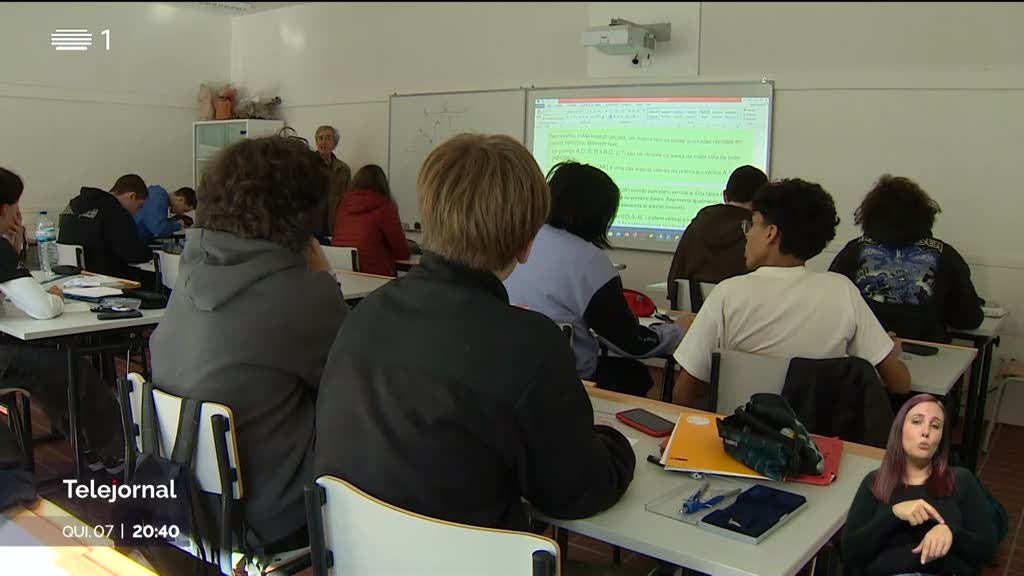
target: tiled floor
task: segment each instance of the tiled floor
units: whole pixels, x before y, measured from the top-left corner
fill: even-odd
[[[1024,540],[1021,536],[1024,522],[1024,427],[999,425],[994,432],[989,451],[980,461],[980,478],[1007,510],[1009,519],[1009,534],[999,548],[995,565],[986,569],[983,576],[1024,576]],[[613,565],[612,547],[605,543],[574,534],[570,536],[569,557],[570,561],[566,571],[569,576],[609,576],[613,575],[632,576],[646,574],[658,564],[654,559],[625,550],[621,551],[621,565]],[[70,451],[67,441],[58,441],[36,446],[37,479],[51,478],[56,474],[68,474],[71,469]],[[48,422],[41,411],[33,408],[33,425],[37,436],[48,432]],[[88,519],[95,516],[97,521],[102,519],[104,510],[70,510]],[[43,494],[62,505],[67,504],[57,489]],[[653,390],[651,396],[656,394],[658,390]]]

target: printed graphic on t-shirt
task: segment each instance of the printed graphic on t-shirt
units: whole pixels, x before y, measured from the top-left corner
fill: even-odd
[[[924,239],[910,246],[899,248],[889,248],[873,242],[863,242],[860,248],[859,261],[860,265],[855,275],[854,282],[866,299],[881,303],[909,305],[925,305],[934,293],[936,277],[941,254],[942,245],[930,239]]]

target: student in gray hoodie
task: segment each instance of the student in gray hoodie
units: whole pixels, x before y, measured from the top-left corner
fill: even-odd
[[[195,228],[187,230],[179,277],[165,315],[151,339],[154,386],[177,395],[225,404],[233,410],[244,486],[244,519],[251,543],[266,545],[268,552],[299,547],[307,541],[302,485],[312,476],[315,400],[325,360],[348,309],[320,246],[313,239],[314,221],[321,213],[331,179],[319,157],[298,140],[274,136],[242,141],[223,151],[205,174],[198,190],[200,208]]]

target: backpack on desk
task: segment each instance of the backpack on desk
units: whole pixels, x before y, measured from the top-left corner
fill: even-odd
[[[824,458],[805,428],[796,417],[788,402],[781,395],[768,393],[756,393],[745,406],[738,407],[733,415],[717,419],[718,431],[727,454],[773,480],[780,481],[785,477],[802,474],[819,475],[824,472]]]

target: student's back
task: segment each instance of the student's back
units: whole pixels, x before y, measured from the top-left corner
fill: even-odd
[[[458,135],[429,155],[419,176],[426,251],[419,267],[370,295],[353,312],[333,345],[317,401],[316,473],[337,475],[390,504],[433,517],[487,527],[528,529],[523,497],[544,513],[556,517],[584,517],[609,507],[623,494],[632,477],[634,454],[626,441],[614,428],[593,426],[592,406],[575,372],[572,352],[555,324],[541,314],[511,306],[501,280],[524,254],[547,213],[547,189],[535,163],[522,145],[501,136]],[[507,215],[492,226],[479,226],[495,208]]]
[[[852,280],[884,326],[905,338],[942,342],[950,341],[947,326],[965,329],[976,328],[984,319],[967,263],[952,246],[932,236],[931,229],[939,207],[918,185],[908,179],[884,175],[867,195],[856,213],[856,220],[866,234],[849,242],[833,261],[830,270],[843,274]]]
[[[595,381],[600,388],[642,396],[654,385],[649,372],[637,358],[662,355],[674,349],[682,336],[681,326],[666,323],[649,328],[641,325],[631,310],[624,294],[621,278],[604,250],[609,247],[608,232],[619,206],[620,190],[610,176],[594,166],[569,161],[557,164],[549,173],[551,207],[546,223],[535,236],[529,260],[516,268],[504,283],[513,304],[543,313],[556,322],[573,326],[573,344],[578,376]],[[599,337],[616,355],[599,355]]]
[[[675,300],[678,288],[676,281],[680,279],[690,279],[706,282],[715,283],[747,272],[744,256],[745,237],[740,224],[751,217],[751,201],[755,192],[768,181],[766,175],[758,168],[747,165],[735,169],[730,176],[723,194],[724,204],[718,204],[702,208],[686,228],[677,246],[669,272],[667,289],[670,300]]]
[[[141,207],[148,197],[148,191],[144,181],[138,175],[126,175],[119,178],[109,193],[96,188],[83,187],[78,196],[72,199],[60,218],[58,242],[65,244],[74,244],[83,246],[86,269],[92,272],[126,278],[138,277],[130,265],[152,260],[152,251],[139,236],[133,216]]]
[[[326,192],[328,177],[316,158],[301,142],[269,138],[244,141],[225,151],[221,162],[211,167],[199,193],[204,203],[204,228],[188,230],[177,283],[164,317],[151,339],[154,386],[174,394],[228,405],[234,414],[245,488],[245,521],[264,544],[305,537],[302,485],[312,472],[313,422],[316,392],[327,353],[347,310],[335,280],[325,268],[312,269],[301,247],[312,241],[311,215],[319,202],[318,190]],[[246,199],[238,199],[229,170],[244,163],[251,181],[264,185],[246,188]],[[306,174],[283,182],[260,166],[267,156],[294,168],[280,173]],[[283,199],[274,212],[268,211],[264,197],[271,194]],[[294,228],[260,225],[275,222],[304,222]]]
[[[338,206],[333,230],[332,245],[354,247],[358,249],[360,272],[391,276],[396,274],[395,261],[410,258],[408,243],[402,230],[396,205],[391,198],[388,184],[382,168],[375,165],[367,165],[360,169],[353,180],[353,189],[344,194]]]

